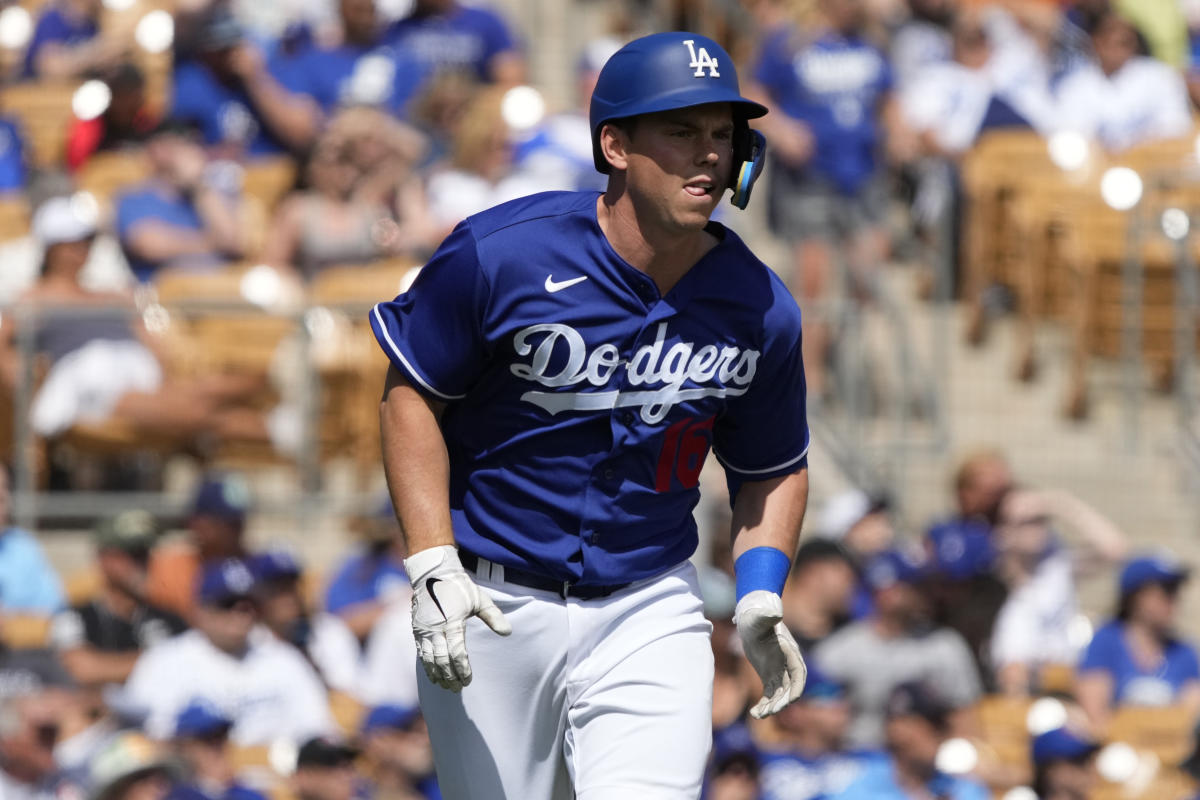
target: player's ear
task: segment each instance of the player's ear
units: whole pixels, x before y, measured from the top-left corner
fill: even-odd
[[[621,126],[611,123],[606,123],[601,127],[600,136],[600,148],[604,157],[614,170],[623,170],[627,168],[631,140],[628,132]]]

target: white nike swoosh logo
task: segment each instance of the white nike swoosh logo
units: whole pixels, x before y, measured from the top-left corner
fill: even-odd
[[[588,276],[582,276],[572,279],[557,282],[553,280],[552,275],[548,275],[544,285],[546,291],[550,293],[555,293],[562,290],[579,283],[588,279]]]

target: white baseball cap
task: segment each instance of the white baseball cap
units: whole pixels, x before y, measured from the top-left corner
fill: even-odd
[[[81,241],[96,235],[98,214],[96,202],[89,193],[78,193],[71,196],[53,197],[43,203],[34,214],[31,227],[34,238],[45,248],[56,244]]]

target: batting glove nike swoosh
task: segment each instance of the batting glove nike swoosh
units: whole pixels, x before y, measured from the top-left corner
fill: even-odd
[[[412,625],[419,655],[426,673],[433,683],[457,693],[473,679],[466,647],[466,621],[476,615],[495,633],[507,637],[511,632],[511,625],[494,603],[476,584],[462,566],[455,547],[447,545],[426,549],[407,558],[404,563],[413,588],[412,603]]]
[[[760,590],[747,593],[737,604],[734,619],[741,638],[745,655],[760,677],[764,686],[764,695],[751,709],[751,715],[758,719],[777,713],[800,696],[806,683],[807,669],[797,642],[782,621],[782,604],[780,596],[770,591]]]

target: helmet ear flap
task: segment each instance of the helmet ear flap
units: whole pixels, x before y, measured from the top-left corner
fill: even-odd
[[[745,119],[735,120],[732,151],[733,157],[732,171],[729,182],[732,189],[731,203],[740,209],[745,209],[748,204],[753,186],[763,170],[767,147],[765,137],[758,131],[751,128]]]

